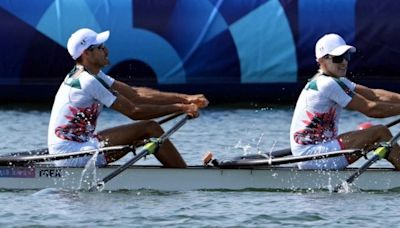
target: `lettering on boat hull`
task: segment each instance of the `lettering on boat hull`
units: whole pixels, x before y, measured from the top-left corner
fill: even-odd
[[[35,168],[29,167],[1,167],[0,170],[0,178],[35,178]]]
[[[39,172],[39,177],[58,178],[61,178],[62,176],[62,169],[40,169]]]

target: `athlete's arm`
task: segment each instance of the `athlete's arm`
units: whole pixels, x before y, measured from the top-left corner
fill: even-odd
[[[179,103],[173,104],[162,105],[146,104],[134,103],[129,100],[121,94],[116,95],[117,98],[111,106],[111,108],[119,112],[132,119],[137,120],[143,120],[161,117],[173,113],[180,112],[184,112],[193,117],[198,117],[198,107],[194,104],[183,104]]]
[[[206,107],[208,104],[208,100],[202,94],[192,95],[183,94],[177,93],[165,92],[161,92],[157,90],[152,89],[143,87],[131,87],[125,83],[116,80],[111,87],[113,89],[117,91],[129,100],[135,103],[154,104],[171,104],[180,103],[187,104],[194,103],[200,108]]]
[[[400,102],[400,94],[385,90],[381,89],[372,89],[362,85],[357,84],[355,90],[355,92],[370,100],[375,101],[393,102],[398,103]]]
[[[356,93],[355,93],[352,98],[350,102],[347,104],[346,108],[358,111],[364,114],[369,117],[380,118],[390,117],[392,116],[399,115],[400,113],[400,103],[393,103],[389,102],[379,101],[370,100],[360,94]]]

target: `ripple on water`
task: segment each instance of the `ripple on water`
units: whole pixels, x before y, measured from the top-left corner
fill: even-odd
[[[337,227],[355,226],[370,227],[398,225],[400,221],[397,210],[400,203],[399,190],[384,192],[360,192],[341,194],[335,194],[325,191],[203,191],[163,192],[150,190],[91,192],[60,189],[46,189],[39,191],[0,191],[0,200],[3,206],[0,212],[0,226],[19,226],[94,227],[103,226],[126,227],[157,227],[161,226],[176,227],[308,227],[318,227],[322,226]],[[251,152],[268,151],[272,148],[288,148],[288,135],[292,111],[291,107],[253,108],[212,107],[203,111],[200,118],[189,121],[177,132],[172,136],[172,140],[189,164],[199,165],[204,151],[211,150],[219,159],[242,155],[246,150]],[[50,115],[50,108],[34,109],[0,109],[0,132],[2,136],[1,152],[34,149],[46,147],[47,133],[47,126]],[[99,120],[99,130],[109,127],[131,122],[116,113],[105,110]],[[342,116],[344,124],[340,126],[342,131],[353,130],[359,123],[369,120],[363,116],[344,111]],[[148,156],[147,160],[138,163],[159,164],[153,157]],[[378,120],[373,123],[385,123],[394,120],[389,118],[384,120]],[[167,129],[173,125],[174,120],[163,126]],[[392,131],[398,131],[399,127],[393,127]]]

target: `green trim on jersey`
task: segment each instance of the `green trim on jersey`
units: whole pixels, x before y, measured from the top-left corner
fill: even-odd
[[[105,88],[110,89],[110,87],[107,83],[106,85],[106,82],[96,75],[93,75],[95,79],[96,78]]]
[[[316,80],[312,80],[307,83],[309,84],[307,84],[305,89],[307,90],[311,89],[317,91],[318,91],[317,83]]]
[[[351,97],[353,97],[355,95],[353,91],[347,86],[346,86],[344,82],[343,83],[340,79],[336,78],[333,78],[338,85],[342,88],[345,93]]]
[[[71,78],[76,72],[79,68],[75,66],[74,67],[68,74],[67,77],[64,82],[64,84],[69,86],[73,88],[80,89],[81,89],[81,85],[79,79],[77,78]]]
[[[76,71],[80,69],[76,66],[74,66],[74,67],[68,74],[66,80],[65,78],[64,84],[65,84],[73,88],[80,89],[82,89],[79,79],[80,78],[72,78],[72,77],[76,72]],[[103,86],[109,90],[111,89],[109,85],[102,79],[96,75],[92,75],[95,79],[99,81]],[[84,70],[86,71],[85,68]]]

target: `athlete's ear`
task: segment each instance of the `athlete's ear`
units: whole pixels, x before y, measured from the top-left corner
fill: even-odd
[[[85,49],[79,58],[81,63],[82,62],[84,61],[87,60],[90,55],[91,51],[87,49],[86,50]]]
[[[320,66],[324,66],[326,63],[326,58],[322,57],[318,59],[316,59],[316,61],[319,67]]]
[[[82,54],[81,57],[85,55],[85,56],[89,55],[90,51],[91,50],[85,49]]]

